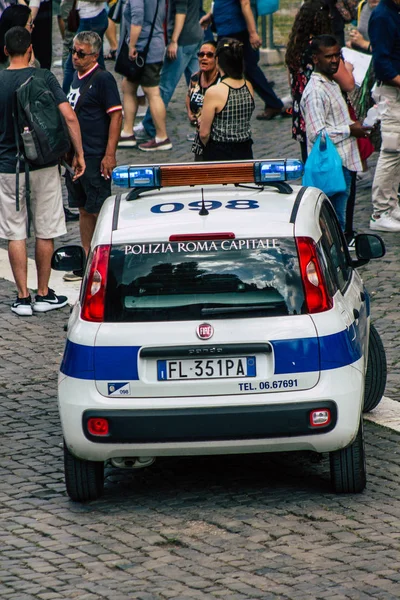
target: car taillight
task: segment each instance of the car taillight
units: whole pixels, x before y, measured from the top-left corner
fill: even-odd
[[[317,254],[316,244],[311,238],[305,237],[297,237],[296,241],[303,284],[307,309],[308,313],[318,313],[331,309],[333,304],[332,299],[328,292],[324,276],[322,272],[319,260]]]
[[[93,255],[85,288],[81,312],[81,318],[86,321],[99,322],[104,321],[105,297],[110,248],[109,244],[102,246],[98,246],[93,250]]]

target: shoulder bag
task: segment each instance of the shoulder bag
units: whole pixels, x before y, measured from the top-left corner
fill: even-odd
[[[149,48],[153,34],[159,6],[159,1],[157,0],[157,5],[148,40],[143,50],[138,52],[134,60],[130,60],[129,55],[129,46],[124,39],[118,52],[115,66],[115,71],[120,74],[126,77],[131,81],[135,81],[139,80],[144,69]]]

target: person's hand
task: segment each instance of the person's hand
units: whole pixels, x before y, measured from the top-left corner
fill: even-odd
[[[72,178],[73,181],[75,181],[80,177],[82,176],[85,171],[86,167],[86,166],[83,154],[79,155],[75,154],[72,161],[72,165],[71,165],[73,169],[75,174]]]
[[[171,41],[168,45],[166,50],[167,56],[170,60],[176,60],[177,56],[178,48],[178,43],[173,41]]]
[[[252,32],[254,33],[249,34],[249,40],[251,47],[255,50],[259,49],[261,47],[262,43],[261,39],[257,32]]]
[[[107,180],[111,178],[112,172],[115,167],[116,167],[116,160],[115,155],[105,155],[102,160],[101,163],[100,170],[103,178]]]
[[[351,44],[354,44],[358,46],[362,46],[362,44],[365,40],[361,33],[356,29],[352,29],[349,34],[349,36]]]
[[[212,21],[212,14],[209,12],[201,18],[199,22],[200,26],[204,29],[207,29],[211,23]]]
[[[129,58],[131,61],[135,60],[136,57],[138,53],[135,46],[131,47],[129,47]]]
[[[347,61],[344,61],[344,64],[346,69],[349,73],[353,73],[354,69],[354,65],[351,63]]]
[[[369,137],[372,130],[372,127],[368,127],[364,126],[358,121],[357,121],[350,125],[350,135],[356,138],[367,138]]]

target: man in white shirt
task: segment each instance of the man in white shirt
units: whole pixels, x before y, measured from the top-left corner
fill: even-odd
[[[331,195],[330,199],[336,211],[341,226],[344,231],[345,224],[347,200],[350,192],[351,176],[351,171],[362,171],[362,163],[359,153],[356,138],[368,137],[370,128],[364,128],[359,121],[353,122],[350,117],[347,105],[339,86],[333,79],[333,75],[337,72],[341,58],[340,48],[335,37],[328,35],[322,35],[313,38],[311,46],[314,65],[314,71],[304,91],[301,102],[301,109],[306,125],[308,152],[310,153],[318,135],[322,132],[328,135],[335,146],[342,160],[344,177],[346,182],[346,191]]]

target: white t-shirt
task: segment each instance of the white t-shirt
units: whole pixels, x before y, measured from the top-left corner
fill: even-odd
[[[78,7],[80,18],[86,19],[95,17],[99,15],[106,7],[107,3],[102,1],[100,2],[93,2],[82,0],[78,1]]]

